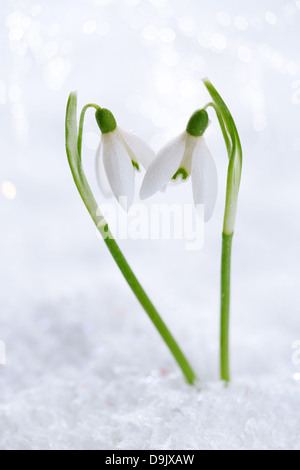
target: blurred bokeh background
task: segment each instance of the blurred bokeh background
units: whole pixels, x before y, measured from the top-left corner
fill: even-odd
[[[6,430],[1,430],[2,447],[148,448],[178,446],[181,428],[194,437],[182,442],[185,447],[271,447],[278,437],[270,434],[288,413],[293,419],[300,376],[300,366],[292,362],[292,343],[300,338],[299,313],[299,199],[300,138],[299,129],[300,89],[300,1],[270,0],[255,1],[135,0],[39,0],[4,0],[0,7],[0,169],[1,245],[0,282],[1,325],[0,338],[7,346],[7,365],[0,368],[0,413]],[[72,182],[64,147],[64,113],[69,91],[78,90],[79,107],[91,101],[112,110],[122,128],[134,130],[157,151],[167,140],[183,130],[191,113],[209,100],[200,78],[208,76],[226,101],[236,121],[244,148],[244,163],[233,259],[232,326],[233,374],[242,384],[229,399],[228,415],[245,397],[244,383],[256,384],[265,380],[260,402],[248,402],[247,415],[232,428],[230,445],[225,411],[216,431],[213,418],[206,409],[206,431],[190,421],[174,418],[170,395],[173,390],[173,403],[179,400],[176,390],[182,386],[180,374],[117,269],[97,234]],[[187,252],[179,242],[153,241],[121,241],[121,246],[138,276],[179,340],[205,383],[217,380],[220,241],[226,176],[226,153],[214,114],[206,138],[218,166],[220,187],[216,211],[205,230],[205,244],[202,252]],[[84,139],[84,159],[87,173],[101,203],[93,172],[95,151],[100,138],[92,113],[87,118]],[[191,187],[187,182],[153,198],[157,201],[191,201]],[[195,395],[191,403],[185,388],[185,416],[203,416]],[[297,446],[294,424],[280,433],[282,447]],[[224,410],[224,400],[213,389],[215,410]],[[273,397],[269,384],[283,384]],[[280,415],[281,398],[290,395]],[[172,423],[172,436],[161,420]],[[144,394],[155,409],[139,399]],[[269,423],[277,409],[278,422]],[[161,415],[154,410],[161,405]]]

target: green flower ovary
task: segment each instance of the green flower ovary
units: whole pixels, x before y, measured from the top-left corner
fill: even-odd
[[[203,109],[195,112],[191,117],[189,121],[186,129],[187,133],[191,135],[191,136],[198,137],[202,136],[207,128],[209,123],[209,119],[207,111]]]
[[[103,108],[99,108],[98,110],[97,108],[95,115],[97,123],[102,133],[106,133],[113,132],[117,127],[116,121],[112,113],[107,109]]]

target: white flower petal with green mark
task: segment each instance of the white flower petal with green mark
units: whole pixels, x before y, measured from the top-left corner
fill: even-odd
[[[114,195],[124,209],[127,210],[133,202],[134,194],[134,168],[130,157],[124,145],[120,140],[116,130],[112,132],[102,134],[103,156],[104,167],[111,188]],[[125,203],[124,198],[127,198],[127,208]]]
[[[200,137],[194,150],[192,161],[192,169],[191,173],[192,177],[192,181],[193,195],[195,204],[204,204],[204,221],[207,222],[211,217],[215,207],[217,197],[218,185],[217,168],[203,137]]]
[[[181,182],[188,180],[190,175],[192,176],[193,195],[196,206],[204,206],[204,220],[208,221],[212,215],[216,202],[218,182],[217,177],[217,170],[213,159],[206,145],[203,135],[209,124],[209,118],[206,109],[200,109],[191,116],[185,131],[178,137],[172,141],[159,152],[157,157],[147,170],[141,189],[140,194],[141,199],[145,199],[163,188],[171,181]]]
[[[154,161],[150,165],[147,171],[141,187],[140,194],[141,199],[145,199],[149,197],[159,190],[160,190],[170,181],[177,171],[182,160],[185,151],[186,135],[187,137],[186,131],[174,139],[161,150]]]
[[[96,173],[99,186],[104,195],[108,197],[111,193],[107,188],[105,173],[107,177],[109,185],[114,195],[125,210],[129,208],[133,201],[134,193],[134,171],[140,169],[140,164],[147,168],[154,159],[155,155],[151,148],[135,135],[119,128],[112,114],[109,110],[99,108],[96,112],[96,119],[102,133],[100,146],[97,151],[96,156]],[[127,205],[124,204],[125,200],[127,197]]]
[[[125,131],[122,129],[118,128],[119,133],[120,133],[126,147],[130,156],[134,162],[138,164],[141,163],[146,170],[155,158],[155,154],[153,150],[141,139],[133,133]]]

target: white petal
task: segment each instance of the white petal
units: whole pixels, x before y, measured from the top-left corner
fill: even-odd
[[[130,158],[123,144],[118,138],[116,131],[102,134],[103,155],[104,166],[109,183],[113,193],[124,209],[127,210],[132,203],[134,195],[134,169]],[[127,208],[124,198],[127,198]]]
[[[95,165],[97,182],[100,189],[103,195],[107,198],[111,196],[112,196],[112,192],[106,176],[106,173],[104,168],[103,155],[103,147],[101,139],[100,142],[96,152]]]
[[[172,178],[179,168],[181,162],[184,154],[187,134],[185,132],[174,139],[164,147],[161,149],[156,158],[150,165],[145,175],[140,192],[141,199],[145,199],[149,197],[159,190],[161,190]]]
[[[195,148],[192,161],[192,177],[193,195],[195,204],[204,204],[204,221],[207,222],[211,217],[216,203],[218,186],[218,179],[216,166],[214,161],[205,142],[204,138],[199,138],[198,142]]]
[[[138,137],[133,133],[125,131],[119,128],[118,129],[125,142],[128,152],[132,159],[137,163],[141,163],[146,170],[155,158],[155,153],[143,140]]]

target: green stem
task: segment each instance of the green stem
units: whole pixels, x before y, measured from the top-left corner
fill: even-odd
[[[203,79],[204,83],[213,100],[213,103],[208,103],[207,107],[212,106],[217,115],[227,150],[229,160],[227,176],[226,193],[226,198],[223,224],[222,243],[221,272],[221,316],[220,339],[220,371],[221,379],[228,383],[230,380],[229,325],[230,321],[230,292],[231,258],[232,240],[235,226],[238,196],[240,184],[242,167],[242,148],[238,132],[235,123],[229,110],[222,98],[209,80]]]
[[[106,238],[105,242],[110,252],[130,287],[156,328],[168,347],[182,371],[186,379],[189,384],[195,384],[196,376],[189,363],[171,333],[147,295],[131,269],[119,248],[115,240],[110,238]]]
[[[110,252],[119,268],[136,297],[146,312],[169,349],[180,368],[188,383],[192,385],[197,379],[197,377],[179,346],[147,295],[131,269],[112,235],[93,195],[84,173],[81,161],[81,142],[78,146],[77,131],[77,122],[76,118],[77,112],[77,97],[75,93],[72,93],[68,101],[66,117],[66,148],[69,163],[74,180],[83,201],[96,226],[101,234]],[[82,117],[80,124],[80,132],[82,136],[83,119]],[[81,115],[84,116],[87,106]]]
[[[233,234],[229,235],[223,233],[222,238],[222,246],[221,269],[221,325],[220,329],[221,333],[220,338],[220,357],[221,379],[228,383],[230,380],[230,367],[229,336],[230,308],[230,296],[231,252]]]
[[[99,109],[100,107],[97,105],[93,103],[89,104],[88,104],[85,106],[83,108],[80,115],[79,126],[79,130],[78,134],[77,145],[78,153],[80,161],[81,161],[82,141],[83,128],[84,120],[86,112],[89,108]]]
[[[222,114],[218,107],[214,102],[210,102],[203,108],[206,109],[209,107],[211,107],[214,109],[218,119],[220,127],[222,132],[226,147],[229,158],[230,158],[232,147],[231,141],[227,131],[225,122],[222,116]]]

